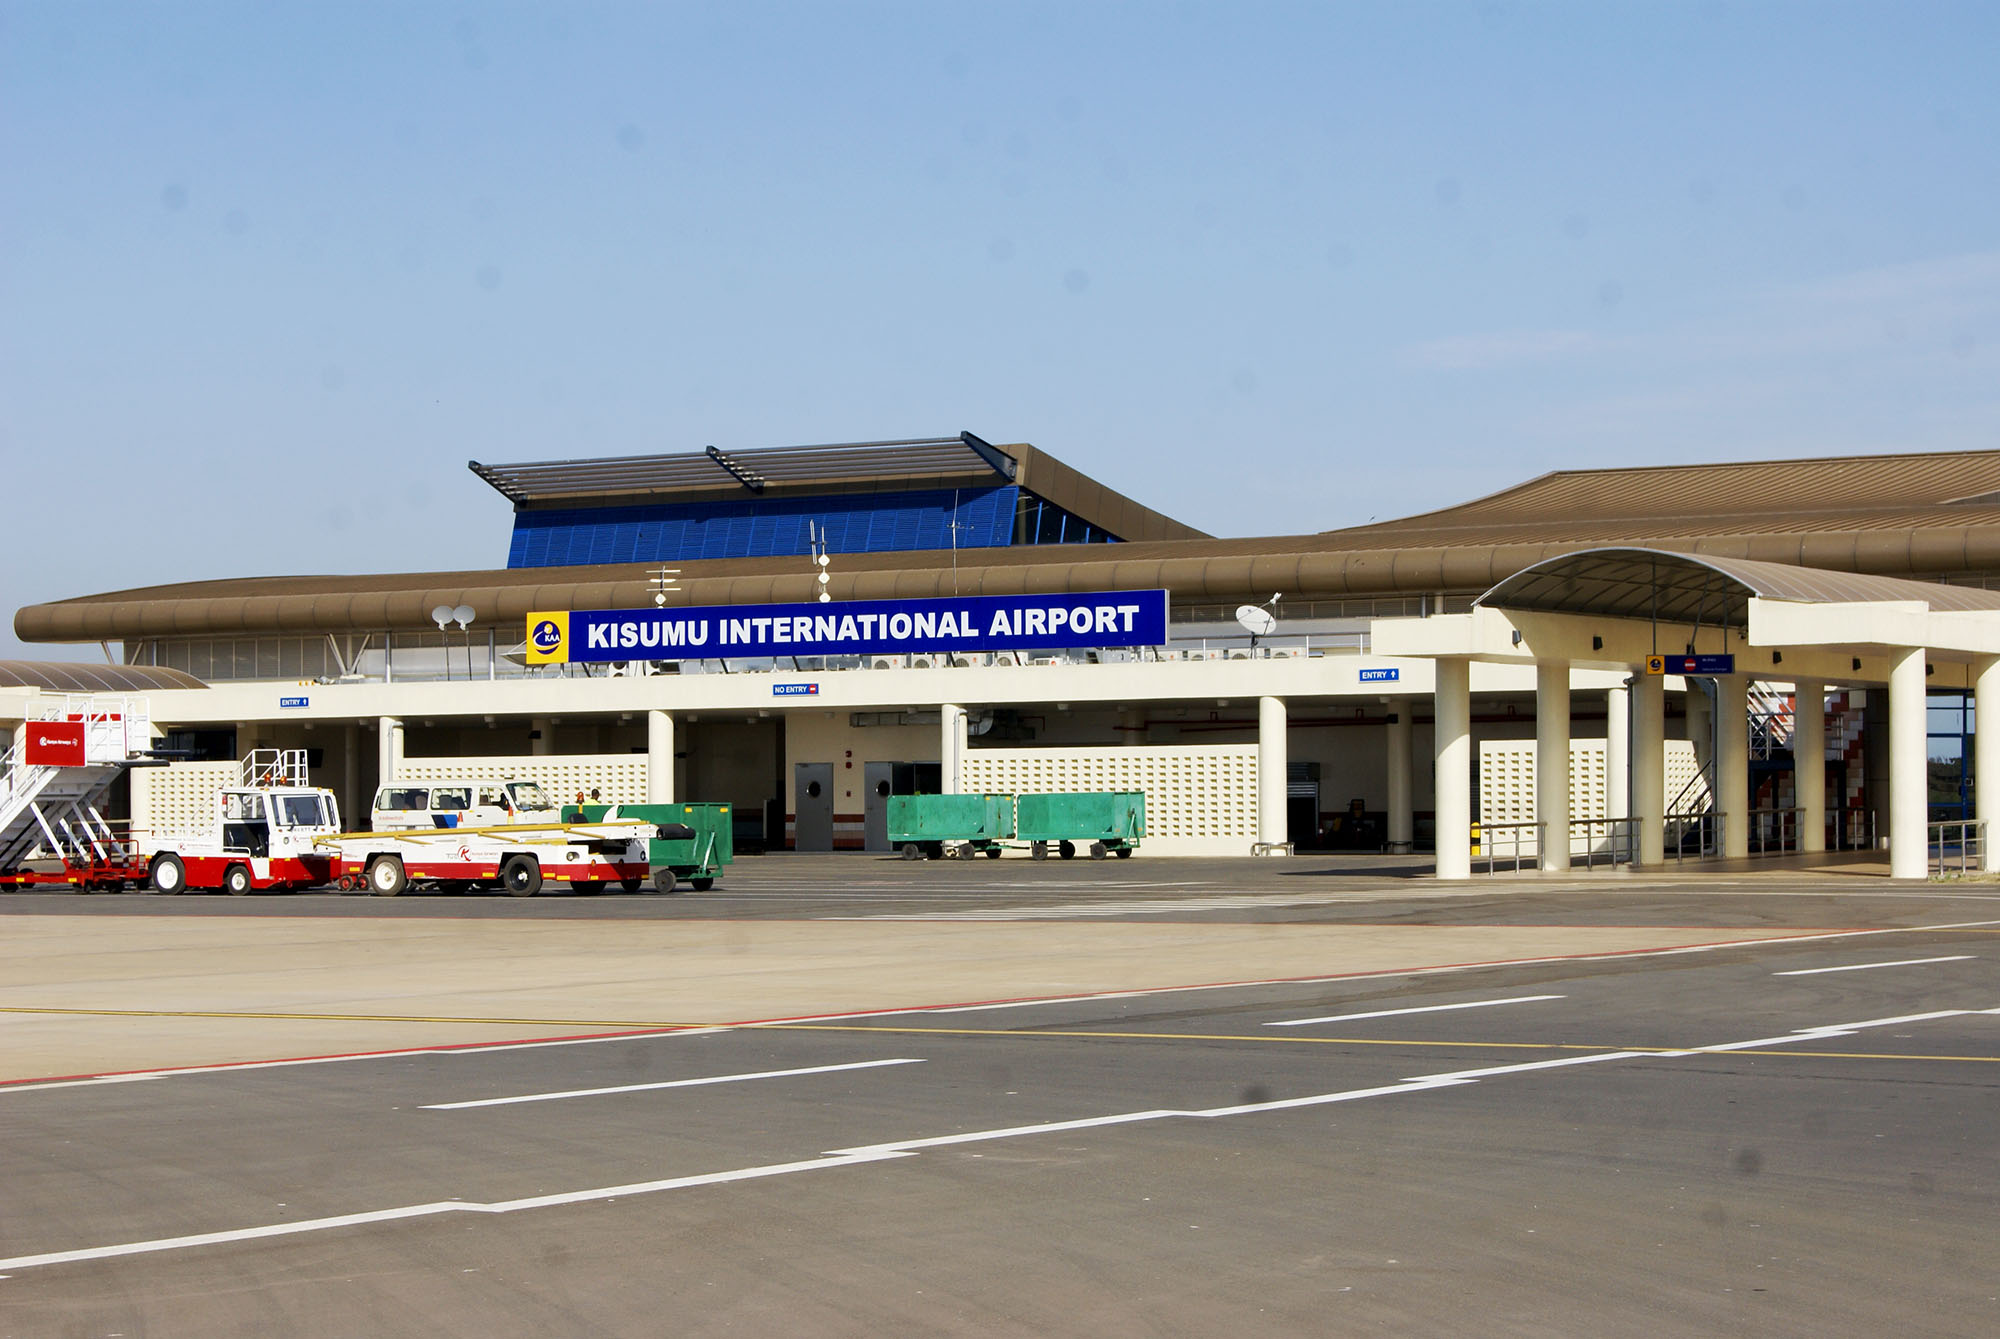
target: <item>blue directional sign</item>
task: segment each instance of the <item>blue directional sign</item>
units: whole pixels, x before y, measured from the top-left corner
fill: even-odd
[[[1400,678],[1400,668],[1380,668],[1378,669],[1361,669],[1358,673],[1358,680],[1363,683],[1376,682],[1398,682]]]
[[[1689,676],[1706,676],[1729,675],[1735,673],[1734,654],[1705,654],[1701,655],[1656,655],[1648,657],[1646,665],[1647,673]]]

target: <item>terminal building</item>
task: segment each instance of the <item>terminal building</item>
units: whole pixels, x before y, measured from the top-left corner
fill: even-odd
[[[1975,790],[1977,698],[2000,689],[2000,451],[1564,471],[1401,520],[1305,535],[1214,539],[1024,444],[1000,445],[969,434],[898,441],[470,466],[481,477],[513,516],[502,567],[364,576],[265,575],[82,595],[17,611],[23,641],[102,648],[102,664],[0,664],[0,720],[23,723],[82,691],[144,695],[167,767],[135,769],[111,802],[143,831],[194,824],[235,759],[256,748],[304,749],[354,827],[388,780],[529,777],[564,795],[731,802],[744,847],[887,850],[887,797],[935,791],[1144,790],[1148,855],[1432,850],[1446,878],[1491,864],[1661,860],[1889,847],[1895,874],[1921,874],[1935,824],[1987,818]]]

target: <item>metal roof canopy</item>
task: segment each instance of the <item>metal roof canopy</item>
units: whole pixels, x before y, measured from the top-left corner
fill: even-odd
[[[701,452],[492,465],[470,460],[467,467],[518,506],[544,501],[712,490],[733,483],[761,492],[764,485],[819,484],[858,480],[885,480],[994,475],[1004,482],[1015,479],[1018,466],[1013,457],[968,432],[948,437],[763,448],[722,452],[712,446]]]
[[[203,688],[207,686],[202,680],[183,671],[162,667],[23,660],[0,660],[0,688],[36,688],[51,692],[78,693],[113,692],[129,693],[163,689]]]
[[[2000,592],[1750,560],[1693,555],[1643,548],[1617,547],[1584,550],[1539,562],[1491,587],[1474,604],[1493,609],[1605,616],[1747,630],[1751,598],[1815,604],[1918,602],[1935,611],[2000,610]]]

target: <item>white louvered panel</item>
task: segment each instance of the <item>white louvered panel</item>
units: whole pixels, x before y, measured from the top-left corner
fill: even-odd
[[[398,768],[398,780],[412,782],[460,780],[531,780],[539,783],[556,804],[573,803],[577,795],[598,788],[603,804],[644,803],[647,795],[647,760],[645,754],[610,754],[544,755],[443,758],[404,758]]]

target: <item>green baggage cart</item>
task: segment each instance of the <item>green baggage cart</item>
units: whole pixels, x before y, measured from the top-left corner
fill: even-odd
[[[662,834],[650,840],[648,856],[651,885],[656,892],[671,893],[682,880],[698,892],[710,891],[722,867],[733,862],[733,831],[732,806],[726,803],[689,803],[604,805],[570,805],[563,808],[563,822],[583,822],[632,819],[655,823]]]
[[[1145,807],[1143,791],[1024,794],[1016,798],[1016,837],[1028,845],[1032,858],[1045,859],[1052,845],[1063,860],[1073,858],[1080,846],[1086,846],[1091,859],[1103,859],[1109,854],[1128,859],[1144,837]]]
[[[996,794],[891,795],[888,802],[887,827],[890,846],[900,850],[904,859],[936,858],[968,847],[991,858],[999,857],[1006,842],[1014,836],[1014,796]]]

